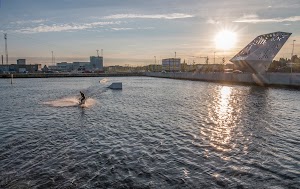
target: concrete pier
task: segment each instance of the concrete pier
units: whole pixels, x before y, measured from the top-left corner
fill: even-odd
[[[272,86],[293,87],[300,87],[300,73],[265,73],[261,74],[245,73],[223,73],[219,72],[211,73],[203,73],[181,72],[172,72],[168,73],[154,72],[148,72],[144,74],[147,76],[154,77],[166,78],[179,79],[193,80],[206,81],[216,82],[231,83],[236,83],[253,85],[268,86]]]
[[[182,72],[169,72],[165,73],[159,72],[147,72],[143,73],[96,73],[77,74],[69,73],[59,73],[51,74],[47,73],[21,74],[14,74],[14,78],[40,78],[63,77],[117,77],[144,76],[165,78],[180,79],[191,80],[208,81],[212,82],[229,83],[235,83],[252,85],[269,86],[291,87],[300,88],[300,73],[264,73],[260,74],[246,73],[232,73],[212,72],[204,73]],[[0,74],[0,78],[11,78],[11,74]]]

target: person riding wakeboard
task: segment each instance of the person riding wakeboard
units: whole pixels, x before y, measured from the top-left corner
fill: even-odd
[[[84,93],[80,91],[81,98],[78,100],[80,100],[80,104],[84,104],[85,102],[86,97],[85,97]]]

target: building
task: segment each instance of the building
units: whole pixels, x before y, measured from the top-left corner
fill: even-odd
[[[32,73],[36,72],[41,71],[41,64],[37,64],[31,65],[32,64],[27,65],[26,63],[26,59],[18,59],[17,62],[17,64],[4,65],[0,65],[0,73]]]
[[[197,64],[196,67],[197,67],[196,71],[199,72],[223,72],[224,70],[225,65],[223,64]]]
[[[111,73],[118,73],[123,72],[127,72],[131,69],[129,67],[119,66],[120,65],[116,65],[114,66],[109,66],[107,71]]]
[[[65,62],[57,63],[56,66],[49,66],[49,69],[52,71],[65,72],[102,72],[104,71],[103,64],[103,57],[97,56],[91,56],[90,58],[90,62],[75,62],[71,63]]]
[[[257,73],[263,73],[267,71],[273,59],[288,39],[292,33],[280,32],[271,33],[265,34],[258,36],[252,41],[243,49],[230,60],[231,62],[235,64],[235,68],[242,71]]]
[[[181,67],[181,59],[179,58],[168,58],[166,59],[162,59],[162,70],[170,72],[179,71],[180,71]]]
[[[72,69],[74,71],[83,72],[87,71],[91,69],[90,62],[73,62],[72,65],[73,66]]]
[[[26,63],[26,59],[18,59],[17,61],[17,65],[25,65]]]
[[[91,66],[90,64],[92,70],[95,71],[103,71],[103,57],[97,56],[90,56],[90,62]]]
[[[0,73],[32,73],[36,72],[41,71],[41,64],[29,65],[24,65],[12,64],[10,65],[0,65]]]
[[[9,73],[9,65],[0,65],[0,73]]]
[[[61,62],[62,63],[57,63],[57,69],[56,67],[57,71],[64,72],[71,72],[73,69],[73,63]]]

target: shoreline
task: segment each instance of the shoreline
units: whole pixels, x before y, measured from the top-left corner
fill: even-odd
[[[28,74],[22,73],[14,73],[13,76],[13,78],[51,78],[70,77],[120,77],[141,76],[145,76],[145,74],[143,73],[26,73]],[[0,74],[0,79],[7,79],[11,78],[11,74]]]
[[[202,73],[182,72],[174,73],[170,72],[166,73],[154,72],[148,72],[144,74],[149,77],[176,79],[184,80],[201,81],[219,83],[235,84],[242,85],[248,85],[248,86],[252,85],[269,87],[289,88],[293,88],[300,89],[300,73],[265,73],[261,74],[245,73],[228,73],[218,72]]]
[[[169,72],[165,73],[157,72],[143,72],[141,73],[26,73],[17,73],[13,74],[13,78],[52,78],[75,77],[136,77],[134,76],[143,77],[151,77],[164,78],[184,80],[199,81],[211,82],[218,83],[235,84],[240,85],[250,85],[263,86],[267,87],[269,86],[273,87],[286,88],[293,88],[300,89],[300,73],[266,73],[258,75],[251,73],[231,73],[215,72],[205,73],[183,72]],[[11,74],[0,74],[0,79],[11,79]]]

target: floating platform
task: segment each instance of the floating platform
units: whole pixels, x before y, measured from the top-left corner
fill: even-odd
[[[116,83],[112,83],[108,88],[115,90],[122,90],[122,82],[114,82]]]

